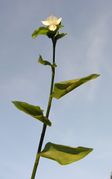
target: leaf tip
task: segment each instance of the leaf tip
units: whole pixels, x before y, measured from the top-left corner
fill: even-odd
[[[35,33],[35,31],[34,31],[31,36],[34,40],[36,38]]]
[[[94,78],[96,78],[100,76],[100,74],[93,74]]]
[[[51,121],[49,121],[48,126],[52,127],[50,126],[52,125]]]
[[[15,105],[16,103],[16,101],[10,101]]]
[[[91,153],[94,149],[93,148],[89,148],[89,150]]]

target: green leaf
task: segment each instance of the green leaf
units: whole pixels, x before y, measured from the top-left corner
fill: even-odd
[[[43,151],[39,153],[40,156],[50,159],[57,161],[58,163],[62,165],[66,165],[77,161],[83,158],[90,153],[93,149],[91,148],[79,147],[75,148],[67,146],[50,143],[47,143]]]
[[[38,62],[41,64],[50,66],[52,69],[56,68],[58,66],[54,63],[55,64],[52,64],[48,61],[44,60],[40,54]]]
[[[56,37],[57,40],[64,37],[64,36],[68,34],[66,33],[59,33],[61,34],[57,34]]]
[[[57,99],[58,99],[65,95],[76,88],[85,83],[89,81],[98,77],[100,75],[98,74],[92,74],[83,78],[70,80],[61,82],[59,83],[55,83],[54,88],[52,95],[52,97],[56,98]]]
[[[41,64],[46,65],[52,66],[52,64],[48,61],[44,60],[40,54],[38,62]]]
[[[39,120],[47,125],[51,126],[51,123],[48,118],[43,115],[43,111],[39,106],[35,106],[27,103],[26,102],[16,101],[11,102],[18,108],[16,109],[18,109],[33,117],[34,118]]]
[[[35,38],[40,35],[47,35],[47,34],[49,31],[47,27],[39,27],[39,28],[35,30],[32,34],[32,38]]]

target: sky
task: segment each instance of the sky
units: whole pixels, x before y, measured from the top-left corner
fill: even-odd
[[[65,27],[60,31],[67,33],[67,36],[60,40],[57,45],[56,52],[56,62],[58,66],[56,72],[55,82],[83,77],[93,73],[101,74],[100,77],[81,86],[59,100],[54,99],[51,110],[50,117],[52,121],[52,128],[48,126],[43,146],[48,142],[53,142],[59,144],[67,145],[75,147],[80,146],[94,148],[93,152],[83,159],[75,163],[65,166],[61,166],[57,163],[51,160],[41,158],[36,177],[38,179],[61,178],[68,179],[68,177],[72,179],[91,179],[109,179],[112,168],[112,108],[112,62],[111,58],[112,54],[112,0],[73,0],[69,1],[65,0],[31,0],[0,0],[0,179],[30,179],[31,174],[41,132],[42,128],[42,123],[33,119],[16,109],[11,102],[14,100],[24,101],[34,105],[38,105],[42,108],[46,110],[49,91],[50,79],[50,69],[37,63],[40,54],[48,60],[52,60],[52,45],[49,38],[41,36],[37,39],[32,39],[31,35],[33,31],[41,25],[41,21],[52,15],[62,18],[62,23]]]

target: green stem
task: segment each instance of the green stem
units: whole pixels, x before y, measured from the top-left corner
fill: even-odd
[[[53,91],[54,82],[55,74],[55,66],[54,68],[55,64],[55,51],[56,43],[55,39],[52,39],[53,47],[53,64],[52,71],[51,84],[49,97],[47,109],[46,114],[47,119],[49,116],[50,111],[52,102],[52,97],[51,95]],[[39,153],[41,152],[42,147],[44,139],[47,126],[44,124],[43,125],[43,126],[41,134],[38,148],[35,161],[32,173],[31,179],[35,179],[36,173],[40,158],[38,154]]]

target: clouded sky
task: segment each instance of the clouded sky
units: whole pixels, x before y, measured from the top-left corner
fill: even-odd
[[[56,59],[58,67],[56,73],[56,82],[86,76],[92,73],[98,73],[102,75],[95,80],[83,85],[59,100],[54,99],[50,117],[53,123],[52,127],[47,129],[44,145],[48,142],[53,142],[64,145],[92,147],[94,151],[81,161],[63,167],[53,161],[41,158],[37,174],[37,178],[51,179],[63,178],[80,179],[84,178],[89,179],[108,179],[112,170],[112,103],[112,69],[111,71],[112,63],[111,57],[112,55],[112,0],[74,0],[70,1],[64,0],[31,0],[0,0],[0,87],[0,171],[0,179],[29,179],[31,174],[42,126],[40,122],[33,119],[19,111],[11,104],[11,100],[18,100],[27,102],[36,105],[40,105],[44,110],[46,108],[48,97],[50,81],[50,69],[37,63],[38,56],[41,54],[47,59],[52,59],[52,48],[50,40],[46,37],[42,36],[35,40],[31,38],[31,34],[37,27],[41,26],[41,21],[52,14],[62,18],[62,22],[64,27],[61,31],[69,33],[66,37],[60,40],[57,45],[56,54]]]

